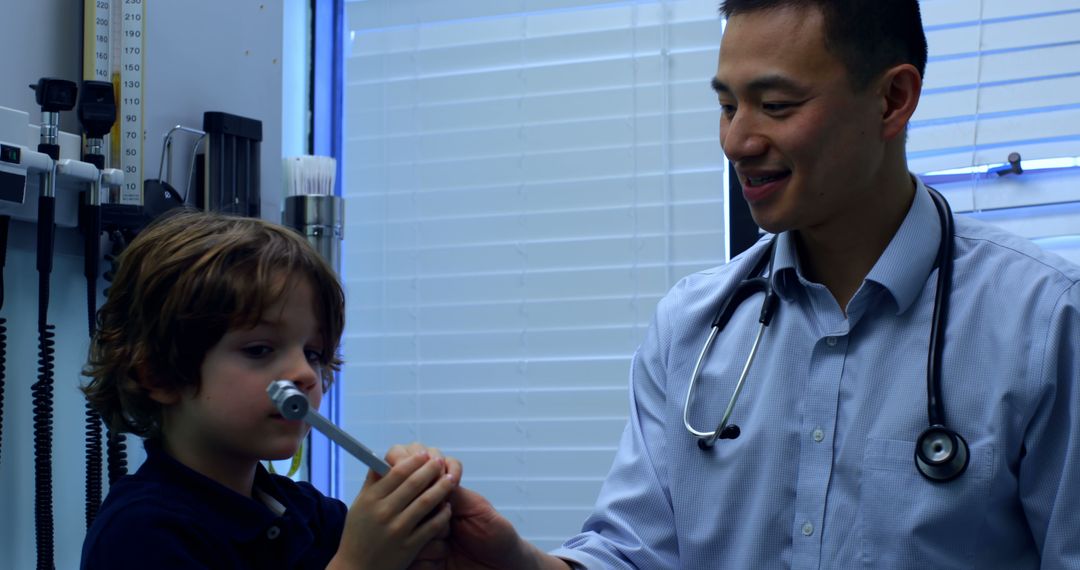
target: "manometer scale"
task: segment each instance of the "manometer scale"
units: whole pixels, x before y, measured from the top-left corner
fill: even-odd
[[[145,40],[145,0],[85,0],[84,15],[84,53],[83,76],[87,79],[112,82],[117,96],[117,127],[113,130],[104,153],[109,167],[123,170],[124,182],[117,195],[110,196],[110,201],[128,204],[140,204],[142,199],[143,151],[143,99]]]

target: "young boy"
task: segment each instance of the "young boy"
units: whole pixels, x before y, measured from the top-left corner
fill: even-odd
[[[308,430],[306,423],[282,419],[265,392],[272,380],[287,379],[298,385],[316,408],[340,361],[336,355],[344,323],[344,294],[333,272],[304,239],[287,228],[259,220],[185,211],[151,224],[127,247],[98,318],[98,331],[90,350],[86,396],[113,430],[145,437],[147,459],[137,472],[114,483],[83,543],[82,569],[306,568],[405,568],[426,544],[447,532],[450,510],[445,500],[461,472],[446,473],[447,461],[425,452],[398,462],[384,478],[370,474],[352,508],[319,493],[313,486],[268,473],[259,462],[292,457]]]

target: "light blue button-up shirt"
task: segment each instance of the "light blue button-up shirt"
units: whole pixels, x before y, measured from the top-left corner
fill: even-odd
[[[653,324],[632,362],[630,416],[615,462],[583,531],[553,553],[589,568],[692,569],[979,569],[1080,568],[1080,311],[1080,269],[998,229],[965,218],[956,219],[955,264],[941,378],[946,422],[970,443],[970,465],[958,479],[943,483],[923,479],[914,464],[915,441],[927,425],[926,365],[937,272],[934,264],[942,230],[933,203],[921,183],[904,222],[843,313],[826,287],[809,281],[801,273],[792,238],[781,234],[771,281],[781,300],[732,417],[743,433],[704,452],[683,426],[683,407],[692,370],[716,309],[764,252],[765,240],[725,266],[686,277],[660,302]],[[699,430],[713,430],[726,407],[754,339],[762,294],[745,301],[716,340],[697,383],[689,422]]]

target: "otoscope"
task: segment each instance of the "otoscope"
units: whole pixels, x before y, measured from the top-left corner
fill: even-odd
[[[52,268],[55,233],[55,199],[56,163],[59,159],[60,148],[58,142],[59,112],[71,110],[76,102],[77,88],[74,82],[61,79],[43,78],[30,88],[35,89],[35,98],[42,111],[38,151],[52,157],[53,167],[41,175],[37,217],[37,270],[39,274],[38,334],[39,354],[38,380],[32,386],[34,418],[35,492],[35,535],[37,551],[37,569],[52,570],[54,566],[53,557],[52,466],[51,460],[55,340],[54,326],[47,323],[49,296],[49,281]]]
[[[84,273],[86,280],[88,329],[90,337],[94,337],[97,299],[97,282],[100,270],[102,220],[101,215],[101,177],[105,168],[105,157],[103,153],[103,141],[116,121],[116,105],[112,83],[88,80],[83,82],[79,95],[77,115],[84,132],[86,143],[83,161],[94,165],[101,173],[97,181],[91,184],[81,211],[80,225],[84,235]],[[88,401],[85,409],[86,475],[85,515],[87,528],[91,526],[102,501],[102,419]]]
[[[311,407],[306,395],[291,382],[287,380],[276,380],[268,386],[267,391],[271,400],[284,418],[292,420],[303,420],[317,429],[355,457],[360,460],[381,476],[386,474],[390,469],[390,465],[376,455],[368,448],[331,422]]]
[[[18,184],[24,184],[30,173],[61,173],[61,167],[65,167],[68,174],[77,177],[81,175],[85,176],[86,171],[74,172],[81,169],[77,166],[69,166],[65,163],[74,162],[64,160],[56,161],[47,154],[17,145],[2,144],[0,150],[0,161],[6,167],[13,168],[17,177],[22,179]],[[6,215],[0,215],[0,306],[3,306],[3,274],[2,270],[6,260],[6,239],[11,216]],[[3,397],[2,390],[6,373],[4,366],[6,362],[6,339],[5,320],[0,318],[0,421],[2,421],[2,403]]]

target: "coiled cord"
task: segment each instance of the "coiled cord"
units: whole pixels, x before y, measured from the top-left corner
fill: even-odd
[[[85,486],[85,516],[87,530],[91,527],[100,507],[102,499],[102,479],[103,449],[101,438],[103,430],[101,417],[88,400],[85,404],[85,461],[86,465]],[[99,269],[101,222],[101,206],[92,203],[84,206],[83,212],[84,229],[84,275],[86,279],[88,332],[92,343],[96,328],[97,284]],[[102,159],[97,162],[99,169],[104,157],[95,156]]]
[[[106,437],[107,445],[106,453],[108,462],[108,477],[110,486],[127,474],[126,438],[123,433],[117,433],[109,429]]]
[[[119,478],[127,474],[126,437],[122,434],[117,434],[108,428],[106,436],[106,451],[108,479],[110,485],[114,484]],[[121,230],[115,229],[109,231],[110,251],[104,258],[109,265],[103,276],[106,281],[111,283],[118,268],[118,258],[120,254],[127,246],[127,239]],[[104,292],[108,294],[108,286]]]
[[[127,240],[123,232],[118,229],[113,229],[108,232],[108,236],[110,241],[110,248],[109,252],[105,254],[104,259],[108,264],[103,275],[104,280],[110,284],[113,280],[119,267],[118,264],[118,259],[120,255],[127,246]],[[110,293],[107,285],[103,292],[106,296]]]
[[[55,197],[41,195],[38,205],[37,244],[37,269],[39,274],[38,339],[39,343],[38,366],[38,380],[31,387],[33,406],[35,483],[34,513],[35,517],[35,539],[37,550],[37,570],[54,570],[52,483],[52,435],[55,344],[55,334],[53,325],[47,324],[49,299],[49,286],[52,267],[55,235]]]
[[[96,517],[102,501],[102,463],[103,449],[101,438],[103,433],[101,417],[88,401],[86,405],[85,419],[86,423],[86,484],[85,513],[86,525],[88,530]]]
[[[6,318],[0,318],[0,450],[2,450],[3,424],[4,391],[6,375],[6,359],[7,337]],[[2,306],[2,296],[3,282],[2,277],[0,277],[0,306]]]
[[[32,384],[34,439],[35,489],[35,534],[38,557],[37,570],[53,570],[53,533],[54,529],[52,506],[52,435],[55,340],[54,326],[39,321],[38,381]],[[47,279],[43,288],[48,290]]]
[[[6,374],[7,322],[5,318],[0,317],[0,450],[2,450],[4,393]],[[0,214],[0,310],[4,303],[4,278],[3,269],[6,264],[6,256],[9,222],[10,224],[10,216]]]

